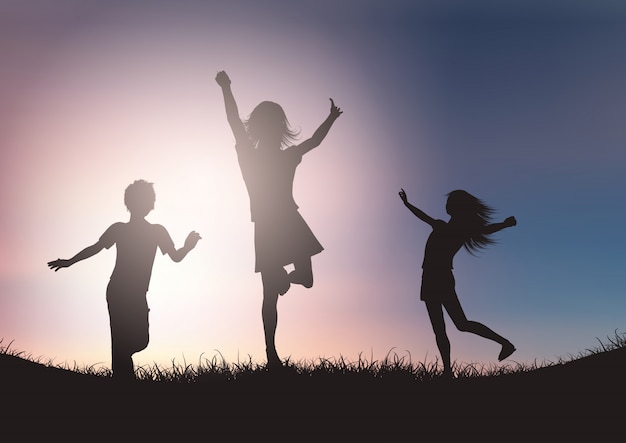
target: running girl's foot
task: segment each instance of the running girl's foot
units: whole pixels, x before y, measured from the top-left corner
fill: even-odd
[[[516,349],[512,343],[508,342],[504,344],[503,343],[501,351],[498,357],[498,360],[501,361],[509,357],[512,353],[516,351]]]

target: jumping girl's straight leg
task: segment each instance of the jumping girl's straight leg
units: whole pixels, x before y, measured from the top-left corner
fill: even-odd
[[[434,333],[435,333],[436,342],[441,356],[444,368],[444,374],[448,375],[452,374],[451,368],[450,345],[450,341],[447,337],[442,305],[438,302],[426,301],[426,306]]]
[[[262,317],[265,336],[266,350],[268,365],[272,365],[281,364],[280,360],[277,353],[275,343],[275,336],[277,325],[277,303],[279,294],[276,288],[275,276],[271,273],[262,272],[263,292]]]
[[[455,297],[445,301],[443,304],[450,317],[459,331],[466,332],[470,332],[498,343],[502,345],[502,349],[499,356],[500,361],[508,357],[516,350],[512,343],[483,324],[475,321],[468,320],[463,310],[457,297]]]

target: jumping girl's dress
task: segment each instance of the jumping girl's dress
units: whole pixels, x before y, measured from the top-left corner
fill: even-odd
[[[302,154],[297,148],[291,147],[283,150],[265,151],[254,148],[252,142],[243,142],[235,144],[240,167],[250,200],[251,219],[255,225],[254,235],[255,253],[255,272],[261,272],[290,264],[299,259],[310,257],[319,253],[324,249],[299,212],[292,193],[295,172],[302,159]]]

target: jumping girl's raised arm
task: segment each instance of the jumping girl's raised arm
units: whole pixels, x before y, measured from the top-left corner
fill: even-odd
[[[402,188],[399,195],[406,207],[416,216],[423,221],[434,227],[437,220],[433,218],[418,208],[409,203],[407,197],[406,192]]]
[[[320,145],[328,133],[335,120],[344,112],[335,105],[333,99],[330,97],[331,107],[329,115],[323,123],[318,128],[311,137],[298,145],[297,148],[304,154],[309,151]]]
[[[227,117],[227,120],[231,128],[237,142],[243,141],[247,137],[244,125],[239,116],[238,107],[231,89],[231,81],[225,71],[221,71],[217,73],[215,80],[222,89]]]

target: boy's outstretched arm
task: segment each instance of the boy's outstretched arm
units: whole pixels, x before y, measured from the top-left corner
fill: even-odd
[[[92,245],[87,247],[78,253],[70,259],[59,259],[48,262],[49,268],[54,270],[55,272],[62,268],[68,267],[74,264],[79,261],[86,259],[96,254],[101,251],[105,247],[102,241],[98,241],[98,242]]]
[[[490,224],[484,227],[484,233],[489,234],[497,232],[505,228],[511,227],[516,225],[517,223],[516,218],[512,216],[507,218],[502,222]]]
[[[194,249],[197,243],[202,237],[196,232],[192,230],[187,237],[184,245],[182,248],[175,250],[169,253],[170,257],[174,262],[178,262],[182,261],[187,254],[193,249]]]
[[[238,142],[246,137],[246,131],[239,115],[238,108],[231,87],[231,80],[225,71],[219,71],[215,78],[216,81],[222,90],[226,112],[227,120],[235,137]]]
[[[406,192],[401,188],[399,195],[405,206],[416,216],[423,221],[427,223],[433,227],[436,222],[436,220],[418,208],[409,203],[407,197]]]
[[[339,107],[335,106],[333,99],[330,97],[331,107],[330,112],[328,116],[311,137],[298,145],[298,149],[302,150],[302,154],[303,154],[320,145],[321,143],[327,135],[334,122],[343,112]]]

